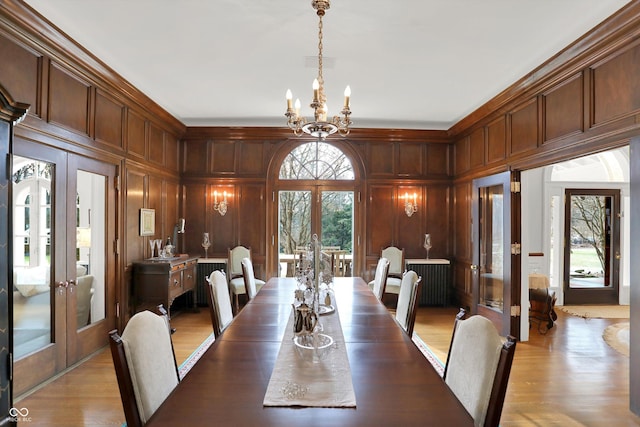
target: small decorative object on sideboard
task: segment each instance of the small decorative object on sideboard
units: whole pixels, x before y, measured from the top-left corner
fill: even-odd
[[[211,243],[208,232],[204,232],[203,235],[203,237],[201,245],[204,248],[205,252],[205,259],[209,257],[207,255],[208,249],[211,245]]]
[[[430,234],[425,234],[424,242],[423,246],[427,252],[426,259],[429,259],[429,251],[432,247],[431,238]]]

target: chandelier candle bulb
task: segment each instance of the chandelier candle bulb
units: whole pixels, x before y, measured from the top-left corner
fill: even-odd
[[[295,102],[295,108],[296,116],[298,117],[300,114],[301,102],[299,98],[297,98]]]
[[[313,87],[313,101],[315,102],[319,101],[319,83],[318,79],[314,79],[312,87]]]
[[[344,107],[349,108],[350,99],[351,91],[350,86],[348,86],[345,88],[344,95]]]
[[[292,108],[292,92],[288,89],[286,93],[287,107],[288,110],[291,110]]]
[[[217,198],[217,191],[214,191],[214,202],[216,205],[218,201]]]

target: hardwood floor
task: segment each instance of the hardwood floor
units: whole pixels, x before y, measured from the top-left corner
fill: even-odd
[[[640,418],[629,412],[629,359],[610,348],[601,338],[605,326],[621,321],[613,319],[586,319],[559,312],[558,324],[543,336],[531,330],[530,342],[518,342],[500,426],[640,426]],[[15,403],[16,408],[29,408],[30,426],[121,426],[124,420],[119,394],[109,350],[105,348],[87,361]],[[438,308],[426,307],[419,310],[416,323],[416,332],[442,360],[446,360],[456,308]],[[177,330],[173,337],[176,357],[180,365],[210,333],[211,327],[208,312],[202,308],[198,314],[185,313],[173,318],[172,324]]]

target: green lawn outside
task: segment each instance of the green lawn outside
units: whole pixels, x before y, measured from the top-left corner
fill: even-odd
[[[573,247],[571,255],[571,266],[570,271],[573,272],[577,270],[585,270],[585,272],[591,271],[592,273],[601,272],[603,269],[596,252],[594,248],[590,247]]]

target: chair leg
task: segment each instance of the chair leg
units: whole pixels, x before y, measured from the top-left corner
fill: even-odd
[[[235,315],[237,315],[239,311],[239,297],[237,293],[234,293],[234,301],[235,311]]]

